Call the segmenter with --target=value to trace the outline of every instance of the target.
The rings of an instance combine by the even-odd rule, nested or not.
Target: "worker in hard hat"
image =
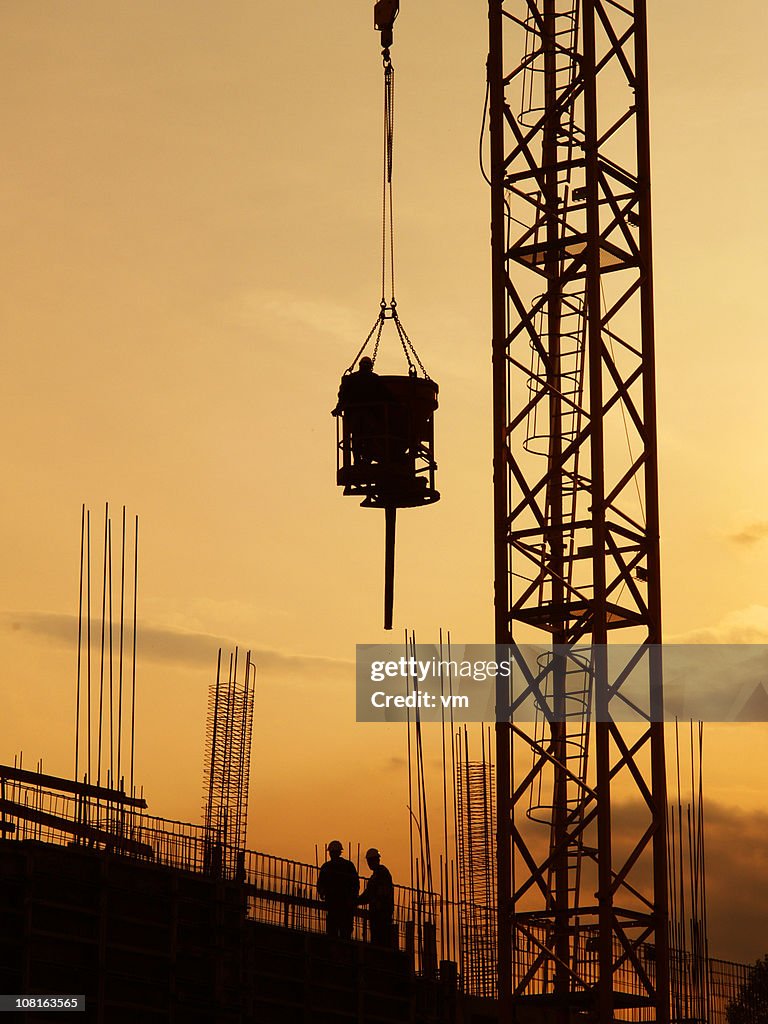
[[[386,457],[386,435],[389,418],[388,408],[391,403],[391,396],[387,387],[373,368],[373,359],[364,355],[359,361],[357,371],[345,373],[341,380],[336,407],[331,411],[334,416],[344,414],[346,427],[350,434],[353,457],[356,464],[368,464]]]
[[[332,411],[332,415],[336,416],[350,408],[354,408],[388,400],[389,395],[387,390],[374,370],[373,360],[368,356],[363,356],[359,361],[357,369],[353,372],[347,371],[342,377],[338,393],[337,405]]]
[[[372,944],[391,948],[394,943],[393,927],[394,899],[394,887],[391,872],[382,864],[379,850],[370,847],[365,856],[371,875],[358,902],[369,907],[370,939]]]
[[[332,840],[327,846],[328,859],[321,868],[318,876],[317,887],[318,894],[326,906],[326,931],[332,937],[350,940],[352,936],[354,916],[359,890],[359,878],[357,870],[352,862],[342,857],[343,846],[339,840]]]

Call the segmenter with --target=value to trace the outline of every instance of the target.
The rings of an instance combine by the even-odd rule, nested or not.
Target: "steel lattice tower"
[[[497,727],[499,991],[505,1022],[523,999],[548,1006],[561,1021],[580,1011],[605,1024],[624,1008],[663,1022],[669,1020],[664,739],[658,646],[661,642],[650,193],[646,13],[643,0],[489,0],[490,48],[488,68],[491,159],[493,301],[495,584],[496,641],[518,653],[525,642],[549,648],[527,683],[551,713],[540,728],[514,722],[515,701],[502,686],[497,702],[511,711]],[[613,670],[605,645],[610,641],[635,645],[634,666],[648,678],[645,718],[633,728],[618,725],[624,677]],[[561,650],[587,644],[589,667],[576,682]],[[596,715],[592,723],[579,712],[593,686]]]

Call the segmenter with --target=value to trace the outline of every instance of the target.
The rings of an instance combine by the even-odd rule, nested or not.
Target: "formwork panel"
[[[251,964],[249,969],[260,977],[267,975],[276,977],[280,979],[302,979],[305,975],[307,968],[305,959],[298,956],[272,952],[265,950],[259,952],[257,962]]]
[[[326,1009],[313,1009],[311,1017],[312,1024],[358,1024],[359,1019],[357,1013],[347,1013]]]
[[[106,925],[106,938],[108,943],[117,947],[125,947],[167,955],[170,948],[171,929],[166,925],[159,925],[145,921],[132,920],[121,917],[117,918],[107,914]]]
[[[142,977],[153,976],[162,971],[167,977],[169,973],[170,959],[170,950],[166,950],[161,953],[154,953],[144,950],[121,948],[110,944],[105,951],[104,962],[105,968],[112,973],[130,977]]]
[[[282,1002],[278,1003],[272,1003],[267,1001],[255,1000],[253,1006],[253,1015],[251,1019],[259,1024],[308,1024],[308,1020],[305,1016],[303,1008],[287,1005]],[[312,1024],[316,1024],[314,1018],[311,1018]]]
[[[366,965],[363,970],[361,978],[362,987],[368,992],[395,995],[407,999],[411,997],[412,983],[410,975],[401,971],[397,972],[380,969],[374,969]]]
[[[279,1001],[287,1006],[304,1006],[306,997],[306,987],[304,983],[293,981],[287,986],[284,979],[259,975],[251,979],[252,987],[256,998],[260,1000]]]
[[[30,924],[32,931],[65,937],[83,941],[97,941],[99,934],[99,919],[96,912],[75,908],[32,902],[30,909]]]
[[[307,963],[307,973],[310,980],[323,987],[333,987],[341,989],[356,988],[358,983],[357,972],[352,973],[347,965],[333,962],[314,960]]]
[[[82,910],[99,911],[100,883],[98,878],[77,876],[68,878],[62,885],[62,878],[53,872],[42,874],[35,874],[31,880],[30,895],[36,900],[64,908],[75,908]]]
[[[304,957],[307,944],[312,937],[302,932],[266,925],[255,926],[251,921],[248,925],[248,944],[253,947],[259,949],[277,950],[294,953]]]
[[[170,916],[171,908],[171,897],[165,892],[134,892],[128,889],[118,888],[112,888],[112,880],[110,877],[106,894],[108,912],[116,918],[129,919],[154,924],[163,924],[167,922]]]
[[[356,1014],[358,1005],[358,996],[357,987],[353,978],[350,988],[326,987],[315,984],[308,986],[308,1004],[316,1011],[330,1010],[341,1013]]]
[[[57,937],[39,935],[34,937],[32,946],[33,958],[45,963],[88,970],[93,970],[97,960],[97,945],[93,942],[81,942],[68,939],[64,941]]]
[[[103,979],[105,998],[110,1002],[118,1004],[129,1003],[142,1008],[151,1008],[158,1010],[168,1009],[169,1001],[168,977],[166,973],[149,977],[119,975],[108,972]]]
[[[121,1006],[108,1003],[105,1014],[105,1020],[112,1024],[161,1024],[168,1024],[168,1011],[152,1009],[144,1006]],[[211,1024],[210,1017],[208,1024]]]
[[[366,992],[364,992],[362,1005],[366,1021],[396,1022],[409,1019],[410,1005],[410,1000]]]
[[[95,968],[53,964],[33,958],[29,966],[29,979],[28,986],[29,994],[49,995],[53,993],[81,993],[94,999],[98,984],[98,978]]]

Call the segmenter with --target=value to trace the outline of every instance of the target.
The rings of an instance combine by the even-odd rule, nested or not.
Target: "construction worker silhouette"
[[[392,948],[394,943],[393,926],[394,898],[394,886],[390,871],[382,864],[379,851],[372,847],[366,853],[366,861],[372,873],[358,902],[362,905],[368,904],[369,910],[371,944]]]
[[[355,909],[359,891],[359,876],[354,864],[341,856],[343,847],[340,841],[334,840],[327,844],[328,859],[321,868],[318,876],[317,889],[320,897],[326,904],[326,932],[333,937],[351,940]]]
[[[354,459],[357,464],[382,460],[386,447],[383,436],[387,419],[387,404],[390,400],[389,392],[379,375],[374,372],[372,358],[365,356],[360,359],[357,370],[342,377],[336,406],[332,414],[336,416],[343,412],[346,425],[350,432]]]
[[[361,404],[366,404],[379,399],[382,392],[378,375],[373,371],[373,360],[367,356],[360,358],[357,371],[344,373],[341,379],[336,407],[332,411],[332,415],[336,416],[350,407],[354,408]]]

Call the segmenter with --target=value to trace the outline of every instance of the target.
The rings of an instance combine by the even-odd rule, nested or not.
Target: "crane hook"
[[[381,33],[381,44],[386,56],[393,41],[393,26],[399,12],[399,0],[376,0],[374,7],[374,28]]]

